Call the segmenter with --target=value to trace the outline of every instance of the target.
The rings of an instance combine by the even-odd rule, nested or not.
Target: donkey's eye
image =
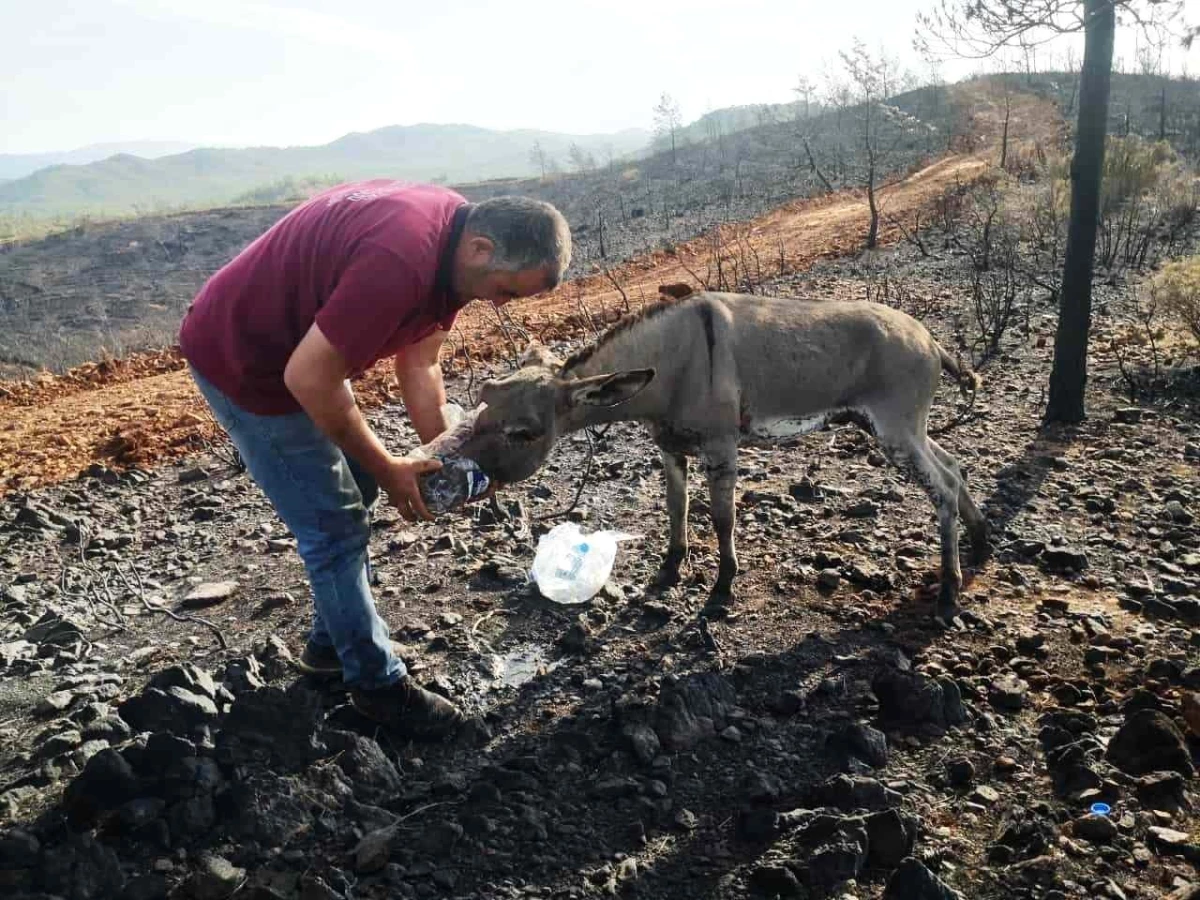
[[[519,426],[514,426],[506,429],[506,435],[509,439],[520,442],[527,442],[535,440],[541,436],[541,433],[527,427]]]

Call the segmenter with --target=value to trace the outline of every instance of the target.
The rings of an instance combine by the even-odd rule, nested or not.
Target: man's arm
[[[441,408],[446,402],[446,394],[439,359],[441,349],[449,333],[438,330],[419,342],[402,349],[395,357],[395,371],[401,395],[411,421],[422,443],[427,443],[445,430],[447,426]]]
[[[321,430],[349,456],[353,458],[374,477],[406,519],[432,518],[420,497],[417,480],[419,474],[441,468],[438,460],[404,460],[390,454],[368,425],[345,382],[348,369],[343,358],[315,323],[293,352],[284,371],[284,384]]]

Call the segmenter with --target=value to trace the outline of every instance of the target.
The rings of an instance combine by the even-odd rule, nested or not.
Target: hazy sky
[[[817,77],[856,36],[917,68],[922,64],[911,50],[916,11],[929,8],[935,0],[532,0],[124,0],[0,0],[0,153],[64,150],[95,142],[153,139],[230,146],[324,143],[350,131],[421,122],[463,122],[497,128],[528,127],[579,133],[651,126],[653,104],[664,89],[678,99],[685,122],[711,108],[741,103],[786,101],[801,72]],[[961,61],[942,69],[950,81],[987,64]],[[1199,45],[1185,58],[1190,72],[1200,72]],[[1132,39],[1123,32],[1117,50],[1133,56]],[[1173,52],[1176,71],[1185,59],[1177,48]],[[1189,0],[1195,19],[1200,0]]]

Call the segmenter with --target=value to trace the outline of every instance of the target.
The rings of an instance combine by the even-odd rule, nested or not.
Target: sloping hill
[[[627,154],[643,148],[649,139],[648,132],[636,129],[600,135],[571,135],[531,130],[495,131],[471,125],[392,126],[365,133],[351,133],[325,145],[307,147],[223,149],[203,148],[151,160],[124,153],[85,165],[55,165],[0,185],[0,212],[48,215],[73,213],[116,214],[186,205],[226,203],[254,188],[285,177],[322,176],[344,180],[365,177],[393,177],[461,182],[534,173],[530,152],[537,143],[549,159],[564,164],[572,143],[597,156]]]
[[[84,165],[124,153],[130,154],[146,159],[153,159],[172,154],[182,153],[194,148],[194,144],[176,141],[136,141],[132,142],[109,142],[92,144],[68,151],[33,153],[0,153],[0,182],[24,177],[46,167],[57,165]]]

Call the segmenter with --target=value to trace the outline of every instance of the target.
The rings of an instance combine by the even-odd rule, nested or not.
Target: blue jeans
[[[243,410],[189,365],[193,379],[219,422],[240,453],[250,475],[270,500],[281,519],[295,537],[313,592],[314,610],[309,642],[321,647],[334,647],[342,664],[344,682],[357,688],[375,688],[394,683],[407,673],[403,662],[392,653],[388,627],[377,613],[370,588],[369,538],[370,534],[369,510],[379,495],[377,483],[324,434],[306,413],[264,416]]]

